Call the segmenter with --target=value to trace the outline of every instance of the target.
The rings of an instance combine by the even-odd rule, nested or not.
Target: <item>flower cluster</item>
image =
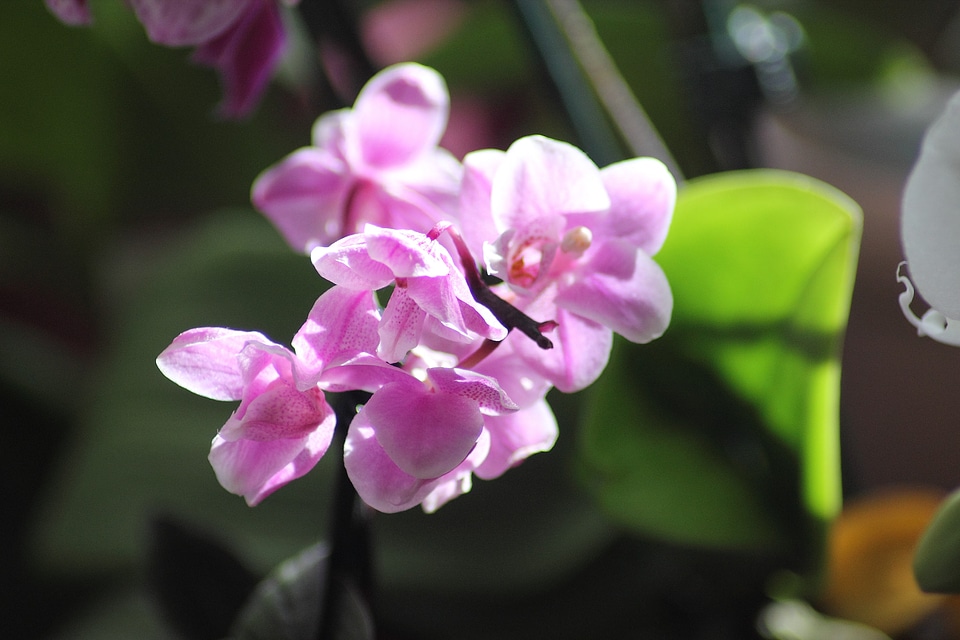
[[[220,75],[225,97],[220,106],[221,115],[230,118],[241,118],[252,111],[266,87],[285,49],[286,33],[280,14],[280,4],[295,5],[300,0],[127,0],[152,42],[171,47],[195,47],[193,61],[216,69]],[[48,9],[64,23],[77,26],[92,24],[93,18],[87,0],[45,0]]]
[[[606,366],[615,332],[638,344],[657,338],[669,324],[673,298],[665,276],[652,258],[666,238],[676,194],[675,182],[661,162],[643,157],[599,169],[583,152],[568,144],[538,136],[519,139],[505,151],[483,150],[468,154],[461,164],[437,145],[446,124],[448,101],[444,80],[430,68],[407,62],[382,71],[365,86],[353,108],[323,115],[314,126],[313,143],[265,171],[254,184],[251,197],[296,251],[308,254],[318,273],[333,285],[319,298],[288,349],[257,333],[218,328],[193,329],[182,334],[157,358],[162,373],[189,390],[214,399],[241,401],[214,440],[210,460],[222,485],[254,505],[285,483],[306,473],[329,448],[336,420],[325,394],[362,389],[370,395],[348,424],[343,453],[346,470],[361,499],[380,511],[393,512],[419,505],[428,512],[470,489],[472,477],[495,478],[536,452],[550,450],[557,436],[557,423],[545,398],[552,386],[569,393],[590,386]]]

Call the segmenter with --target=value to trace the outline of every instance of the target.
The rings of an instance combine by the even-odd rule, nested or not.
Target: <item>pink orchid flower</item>
[[[328,245],[340,238],[362,230],[366,223],[425,232],[455,207],[461,171],[459,163],[449,152],[436,147],[447,123],[449,100],[445,84],[438,72],[413,62],[389,67],[372,78],[361,91],[352,109],[344,109],[323,115],[313,127],[313,146],[302,148],[259,175],[252,188],[252,202],[273,222],[290,245],[297,251],[308,253],[315,247]]]
[[[158,367],[168,378],[194,393],[218,400],[241,400],[240,405],[214,438],[209,458],[220,484],[230,492],[244,496],[250,506],[256,505],[276,489],[308,472],[327,451],[333,435],[335,416],[317,385],[302,389],[298,387],[294,354],[257,333],[217,328],[198,328],[183,333],[157,358]]]
[[[217,69],[224,89],[224,99],[218,108],[222,116],[229,118],[240,118],[249,114],[257,104],[285,50],[286,34],[280,15],[280,3],[276,0],[127,0],[143,25],[150,40],[156,43],[172,47],[195,46],[194,61]],[[296,4],[296,0],[286,0],[284,4]]]
[[[469,488],[469,473],[486,459],[489,448],[489,436],[484,427],[485,416],[497,416],[515,412],[518,407],[492,378],[461,369],[435,368],[427,370],[423,383],[412,375],[385,385],[374,394],[352,421],[345,444],[345,464],[349,477],[363,500],[380,511],[393,512],[407,509],[434,495],[425,508],[430,510]]]
[[[665,166],[653,158],[638,158],[614,164],[601,171],[583,152],[568,144],[534,135],[517,141],[505,152],[485,151],[466,156],[460,216],[474,249],[482,242],[487,271],[505,280],[499,294],[533,318],[556,320],[556,348],[544,351],[521,336],[511,338],[518,353],[529,365],[566,393],[579,390],[594,382],[607,363],[614,331],[633,342],[645,343],[661,335],[669,323],[673,300],[666,276],[652,258],[666,237],[676,195],[676,184]]]
[[[379,317],[372,293],[335,287],[321,295],[293,342],[296,354],[258,333],[219,328],[198,328],[182,333],[157,359],[158,367],[168,378],[194,393],[217,400],[240,400],[239,406],[214,439],[209,459],[222,486],[231,492],[243,496],[252,507],[278,488],[310,471],[329,448],[336,419],[323,394],[323,389],[360,388],[375,389],[403,374],[368,354],[376,348]]]
[[[419,345],[424,331],[461,342],[472,341],[478,336],[501,341],[508,333],[487,308],[475,301],[464,278],[447,250],[437,239],[440,231],[434,230],[427,234],[406,230],[387,229],[368,224],[363,233],[347,237],[328,247],[316,247],[311,254],[311,259],[320,275],[341,286],[364,290],[376,290],[394,285],[379,326],[380,344],[376,353],[387,362],[400,362],[409,350]]]

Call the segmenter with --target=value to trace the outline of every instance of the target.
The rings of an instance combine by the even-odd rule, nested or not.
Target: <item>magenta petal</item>
[[[285,49],[286,38],[277,3],[273,0],[257,0],[241,18],[222,34],[200,46],[195,52],[194,61],[217,68],[224,90],[224,98],[219,107],[220,114],[228,118],[240,118],[249,114],[256,105],[264,91]]]
[[[557,304],[573,313],[596,321],[635,343],[646,343],[662,335],[669,323],[673,304],[672,294],[665,274],[652,258],[623,241],[611,240],[595,247],[589,252],[587,261],[578,268],[572,283],[562,288],[556,298]]]
[[[388,456],[376,438],[374,428],[365,422],[359,413],[350,424],[344,447],[344,463],[348,476],[361,499],[379,512],[392,513],[406,510],[419,504],[432,487],[429,481],[414,477],[402,471]]]
[[[483,427],[483,420],[475,401],[458,395],[429,392],[420,382],[388,384],[375,393],[360,412],[376,431],[377,440],[400,469],[416,478],[429,479],[438,477],[452,470],[463,461],[474,447]]]
[[[438,276],[446,276],[449,272],[449,261],[445,261],[439,256],[447,250],[422,232],[382,228],[368,223],[364,228],[364,235],[368,252],[371,258],[389,267],[394,276],[400,278],[412,278]]]
[[[216,400],[238,400],[243,396],[244,377],[239,358],[246,344],[250,342],[273,345],[266,337],[257,332],[245,332],[219,328],[196,328],[180,334],[157,358],[158,367],[164,375],[177,384],[197,394]]]
[[[421,506],[424,512],[432,513],[452,499],[469,492],[472,487],[472,473],[487,457],[490,447],[490,435],[485,429],[481,434],[474,449],[460,465],[450,472],[433,481],[429,484],[430,490],[422,499]]]
[[[508,149],[505,157],[495,176],[491,193],[491,210],[498,229],[523,228],[540,217],[608,210],[610,202],[597,167],[584,153],[572,145],[540,136],[528,136],[513,143]]]
[[[676,181],[662,162],[653,158],[636,158],[607,166],[600,173],[611,200],[610,210],[604,217],[604,227],[602,231],[605,237],[616,238],[627,241],[652,256],[658,252],[667,235],[676,199]],[[601,229],[594,229],[595,234],[599,235]]]
[[[483,255],[483,242],[494,242],[500,234],[491,215],[491,195],[493,179],[505,156],[504,151],[488,149],[470,153],[463,160],[463,177],[460,189],[459,202],[459,227],[476,261],[480,261]]]
[[[461,312],[461,305],[454,293],[450,278],[442,277],[423,277],[408,280],[404,292],[426,313],[437,320],[444,326],[461,335],[467,335],[467,330]]]
[[[45,0],[45,3],[50,12],[54,14],[59,20],[65,24],[73,26],[86,26],[92,24],[93,20],[88,4],[87,0]]]
[[[244,402],[232,418],[221,430],[220,435],[226,440],[242,439],[260,441],[303,438],[320,425],[332,413],[321,392],[316,386],[301,393],[289,380],[276,380],[269,387],[253,396],[249,402]]]
[[[253,4],[263,0],[127,0],[146,30],[151,41],[168,46],[180,46],[199,45],[216,37],[225,31]]]
[[[373,508],[385,513],[392,513],[409,509],[420,504],[426,512],[433,512],[449,500],[471,490],[471,472],[488,454],[490,438],[486,432],[481,432],[475,448],[463,462],[451,471],[433,480],[418,479],[402,471],[388,456],[378,441],[373,427],[366,423],[361,413],[353,421],[348,432],[344,448],[344,464],[349,477],[361,499]]]
[[[458,395],[472,400],[477,403],[480,411],[486,415],[499,415],[516,411],[518,407],[514,401],[508,397],[496,380],[487,376],[467,370],[447,368],[432,368],[427,370],[427,376],[434,389],[439,392]]]
[[[551,383],[540,374],[527,365],[523,359],[515,352],[514,346],[516,341],[512,339],[503,341],[496,349],[473,369],[474,372],[493,378],[511,400],[524,409],[542,399],[551,387]]]
[[[375,290],[383,288],[394,282],[394,276],[389,267],[372,259],[368,253],[365,236],[357,234],[342,238],[328,247],[315,247],[311,253],[311,260],[318,273],[323,277],[338,285],[354,290]]]
[[[328,245],[343,235],[344,208],[350,182],[343,162],[335,156],[325,151],[312,148],[303,148],[261,173],[253,184],[251,198],[253,205],[271,220],[294,250],[307,253],[314,247]]]
[[[335,419],[332,413],[314,432],[303,438],[264,441],[242,440],[226,441],[218,435],[214,440],[209,456],[209,460],[221,485],[229,492],[245,497],[247,505],[254,506],[280,487],[304,475],[312,469],[329,448],[334,428]]]
[[[387,68],[376,75],[361,90],[354,107],[360,156],[367,166],[383,168],[404,164],[437,145],[446,125],[449,107],[449,99],[444,79],[434,70],[415,63],[404,63]]]
[[[483,462],[475,471],[477,476],[484,479],[492,479],[501,475],[510,468],[517,465],[534,453],[549,451],[556,441],[558,434],[557,422],[549,405],[545,400],[541,400],[531,406],[518,412],[501,416],[485,417],[485,428],[490,434],[491,441],[490,450]]]
[[[378,326],[380,319],[375,299],[370,290],[355,290],[335,286],[320,296],[309,313],[308,318],[294,337],[292,344],[302,364],[303,370],[300,375],[304,385],[311,386],[316,383],[322,371],[334,361],[341,361],[358,355],[375,353],[379,342]]]
[[[336,392],[359,390],[374,392],[386,384],[392,382],[407,382],[410,374],[400,368],[389,364],[377,356],[363,354],[338,363],[324,370],[319,384],[323,389]]]
[[[508,339],[528,366],[548,380],[564,393],[571,393],[584,389],[597,379],[607,364],[612,346],[613,333],[609,328],[559,307],[554,314],[559,327],[546,335],[553,341],[554,348],[545,350],[539,348],[532,340],[514,331]],[[534,312],[526,311],[536,317],[542,317]]]

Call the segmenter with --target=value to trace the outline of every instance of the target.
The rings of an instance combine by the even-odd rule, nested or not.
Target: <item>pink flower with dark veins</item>
[[[325,246],[345,236],[361,231],[367,223],[398,229],[410,229],[426,232],[442,219],[448,219],[455,210],[461,172],[460,164],[449,152],[437,146],[447,122],[449,99],[444,81],[436,71],[412,62],[389,67],[373,77],[362,89],[352,109],[344,109],[322,115],[314,125],[312,146],[300,149],[259,175],[252,188],[252,203],[270,219],[294,250],[307,253],[316,246]]]
[[[557,321],[554,349],[544,350],[520,336],[510,338],[518,354],[534,369],[564,392],[578,391],[592,383],[606,366],[614,332],[640,344],[655,339],[667,328],[672,310],[672,294],[664,273],[652,258],[666,237],[676,196],[675,181],[663,164],[653,158],[638,158],[620,162],[600,170],[583,152],[568,144],[538,136],[519,139],[506,152],[484,151],[466,156],[461,206],[464,234],[474,250],[482,244],[487,271],[505,281],[495,290],[506,300],[533,318]]]

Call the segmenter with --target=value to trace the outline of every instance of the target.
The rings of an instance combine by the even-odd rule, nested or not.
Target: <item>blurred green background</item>
[[[38,0],[7,4],[0,26],[0,426],[0,477],[5,488],[1,627],[5,638],[177,638],[160,616],[145,575],[153,522],[162,515],[219,539],[257,576],[324,536],[333,459],[252,510],[218,486],[205,458],[210,440],[233,408],[192,396],[161,377],[153,359],[180,331],[204,325],[259,329],[279,342],[289,341],[322,287],[309,262],[291,252],[248,202],[249,187],[259,172],[308,140],[313,119],[338,103],[310,54],[309,24],[295,23],[298,45],[253,117],[243,122],[223,122],[212,115],[220,91],[212,71],[189,64],[189,52],[151,45],[130,11],[114,0],[92,1],[96,24],[84,30],[62,26]],[[954,424],[960,402],[949,383],[960,371],[955,352],[916,338],[896,307],[898,196],[924,128],[956,86],[953,76],[960,70],[960,15],[954,2],[837,1],[729,2],[595,0],[584,5],[627,81],[688,177],[757,166],[801,171],[852,195],[864,210],[864,235],[843,359],[841,435],[845,496],[854,499],[891,487],[920,485],[934,492],[960,485],[958,436]],[[596,498],[594,450],[581,445],[581,417],[617,389],[608,384],[592,393],[551,397],[562,428],[557,447],[430,515],[413,512],[377,518],[374,531],[380,620],[393,637],[737,638],[754,636],[756,612],[771,592],[771,574],[790,563],[758,547],[677,540],[618,518]],[[539,133],[580,143],[512,8],[507,2],[347,2],[375,65],[413,58],[434,66],[446,77],[454,100],[447,145],[459,154],[478,147],[504,147],[521,135]],[[765,16],[788,14],[802,36],[787,59],[797,90],[785,96],[770,84],[769,69],[738,54],[726,19],[739,5]],[[941,612],[939,636],[917,635],[916,623],[895,631],[903,637],[952,637],[954,619]],[[636,383],[647,388],[659,379],[646,368]],[[669,345],[648,355],[652,364],[671,355]],[[677,389],[702,372],[683,371]]]

